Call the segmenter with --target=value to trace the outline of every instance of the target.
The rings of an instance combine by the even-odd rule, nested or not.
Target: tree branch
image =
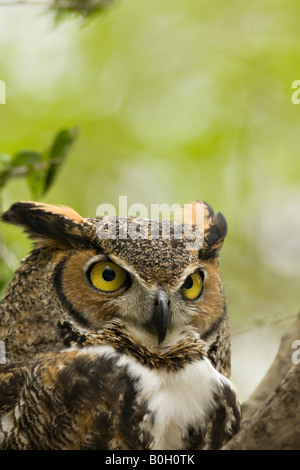
[[[11,167],[9,175],[9,177],[13,177],[26,176],[31,170],[38,171],[48,170],[49,169],[51,165],[59,165],[63,162],[61,158],[54,158],[56,159],[51,159],[46,162],[44,162],[33,164],[31,168],[28,168],[28,166],[20,166],[15,168]]]
[[[243,423],[240,431],[222,450],[294,450],[300,448],[300,402],[299,398],[300,382],[300,364],[292,364],[292,343],[296,340],[300,340],[300,314],[295,322],[282,337],[281,343],[277,354],[268,372],[253,394],[242,407]]]
[[[108,4],[112,3],[113,0],[102,1],[100,0],[93,2],[86,2],[62,0],[51,1],[45,0],[47,1],[39,0],[10,0],[12,1],[6,0],[2,1],[0,0],[0,7],[3,6],[31,5],[34,6],[42,6],[46,7],[50,9],[64,9],[79,10],[83,8],[86,10],[92,10],[103,9]]]

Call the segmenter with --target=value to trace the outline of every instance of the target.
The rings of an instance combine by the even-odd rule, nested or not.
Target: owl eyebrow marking
[[[98,250],[98,248],[96,249],[100,252],[99,253],[93,256],[84,264],[84,268],[82,269],[87,272],[92,266],[94,264],[100,261],[113,262],[102,250]]]
[[[181,288],[186,279],[191,275],[198,272],[199,272],[202,278],[203,275],[203,281],[207,278],[207,274],[206,269],[203,265],[198,265],[195,267],[194,265],[192,269],[189,267],[184,271],[180,277],[178,284],[179,284],[179,288]]]
[[[76,310],[68,300],[63,292],[61,278],[62,280],[62,272],[69,256],[65,256],[60,262],[56,268],[53,280],[54,286],[59,298],[63,305],[73,318],[81,325],[85,327],[90,326],[88,320],[81,315],[81,313]]]

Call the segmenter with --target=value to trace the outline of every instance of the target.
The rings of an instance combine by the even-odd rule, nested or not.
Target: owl
[[[219,253],[227,232],[227,222],[221,213],[216,214],[207,203],[197,202],[203,209],[203,225],[183,229],[175,221],[156,221],[156,230],[154,234],[149,220],[127,217],[109,217],[83,218],[73,209],[32,202],[18,202],[2,215],[2,221],[21,226],[34,242],[32,252],[23,259],[0,305],[0,339],[5,348],[5,364],[0,364],[0,448],[24,450],[48,449],[79,450],[146,450],[219,449],[238,431],[240,424],[240,408],[234,387],[230,380],[230,336],[225,297],[219,274]],[[179,227],[183,236],[177,236]]]

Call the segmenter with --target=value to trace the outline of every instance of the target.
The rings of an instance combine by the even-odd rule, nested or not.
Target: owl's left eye
[[[93,265],[90,271],[89,276],[90,282],[98,289],[104,292],[113,292],[118,290],[126,284],[128,280],[128,276],[125,270],[119,266],[113,263],[105,261],[101,261]]]
[[[198,298],[201,294],[203,289],[203,273],[197,272],[195,272],[187,277],[182,287],[182,293],[184,297],[190,300],[194,300]]]

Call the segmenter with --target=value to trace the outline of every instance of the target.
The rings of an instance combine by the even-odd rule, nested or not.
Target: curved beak
[[[170,315],[169,310],[169,299],[167,294],[163,291],[159,291],[156,300],[154,313],[152,319],[152,323],[156,331],[158,338],[158,344],[160,345],[164,340],[166,336],[167,331],[169,324]]]

